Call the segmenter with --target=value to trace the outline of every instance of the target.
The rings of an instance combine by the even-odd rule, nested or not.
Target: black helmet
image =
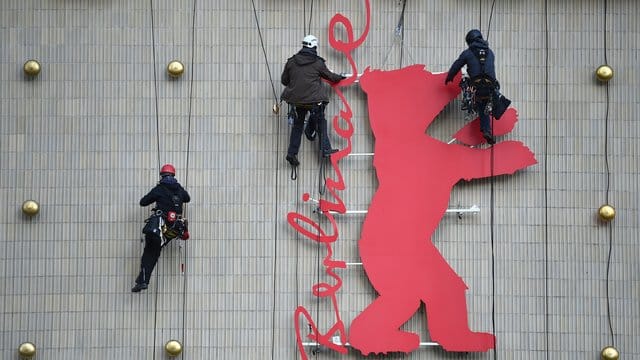
[[[480,39],[482,39],[482,33],[479,31],[481,30],[473,29],[468,32],[465,38],[466,43],[469,45],[474,41]]]

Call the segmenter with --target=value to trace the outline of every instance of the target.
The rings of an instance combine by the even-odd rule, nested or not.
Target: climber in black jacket
[[[169,164],[164,164],[160,171],[161,180],[153,189],[140,200],[140,206],[147,206],[156,203],[155,208],[158,214],[163,217],[163,221],[168,222],[174,221],[183,214],[183,203],[188,203],[190,200],[190,196],[187,191],[183,188],[175,178],[175,169],[173,165]],[[161,248],[162,236],[159,230],[155,231],[145,231],[145,245],[143,254],[141,260],[141,267],[140,272],[136,280],[136,284],[131,291],[136,292],[147,289],[151,274],[156,264],[161,252]],[[184,234],[181,235],[183,239],[189,238],[185,228]],[[148,221],[152,221],[151,217]]]

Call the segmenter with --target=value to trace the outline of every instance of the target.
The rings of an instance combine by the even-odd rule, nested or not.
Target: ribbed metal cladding
[[[297,181],[290,180],[290,168],[284,159],[289,138],[284,102],[278,115],[270,111],[281,95],[280,74],[286,59],[298,51],[303,35],[313,32],[320,40],[319,53],[335,72],[350,72],[345,57],[329,47],[328,23],[337,11],[349,18],[358,37],[365,24],[363,0],[201,1],[186,1],[65,1],[5,0],[0,11],[0,121],[0,200],[6,212],[0,219],[0,359],[14,359],[21,342],[32,341],[41,359],[165,359],[164,343],[174,338],[185,346],[180,359],[297,359],[293,312],[299,304],[309,310],[323,334],[335,320],[330,302],[312,296],[311,287],[319,281],[330,281],[320,263],[327,251],[293,230],[285,218],[291,211],[319,220],[314,203],[301,201],[304,193],[320,199],[317,144],[303,139]],[[366,41],[352,53],[361,73],[367,66],[389,70],[419,62],[435,73],[445,71],[464,48],[464,35],[471,27],[483,30],[495,52],[502,91],[519,111],[519,123],[505,139],[522,141],[534,151],[539,164],[513,175],[458,184],[451,194],[450,207],[480,206],[479,215],[446,215],[431,239],[467,285],[469,325],[474,330],[496,332],[497,352],[458,356],[435,348],[422,348],[409,355],[393,354],[386,358],[445,359],[462,356],[477,359],[596,359],[603,347],[613,342],[624,359],[640,358],[640,308],[638,304],[639,149],[637,45],[640,34],[640,8],[635,0],[608,1],[605,30],[605,0],[573,1],[466,0],[406,1],[402,33],[397,32],[404,1],[371,0],[371,27]],[[193,196],[186,210],[192,238],[180,247],[177,241],[164,249],[146,293],[130,294],[141,256],[140,230],[149,210],[138,207],[138,200],[156,183],[159,165],[168,162],[177,166],[177,177]],[[347,188],[339,193],[349,210],[366,210],[378,184],[370,157],[352,157],[340,161]],[[376,296],[361,267],[355,265],[337,271],[344,282],[338,293],[340,315],[347,326]],[[374,151],[365,94],[356,85],[343,91],[353,111],[352,153]],[[359,263],[357,243],[364,214],[337,215],[340,237],[333,247],[335,259]],[[465,123],[455,100],[429,129],[430,134],[446,142]],[[421,341],[430,341],[423,306],[403,328],[420,334]],[[608,201],[616,208],[616,219],[607,225],[597,218],[597,208]],[[616,75],[607,85],[595,80],[595,69],[607,61]],[[43,67],[38,77],[26,78],[21,67],[29,59],[37,59]],[[178,79],[169,78],[165,68],[172,59],[182,61],[186,72]],[[40,203],[40,214],[30,218],[21,213],[21,204],[30,198]],[[344,355],[321,351],[315,359],[363,359],[356,350]],[[335,95],[326,110],[329,121],[343,107]],[[348,145],[333,132],[330,139],[336,148]]]

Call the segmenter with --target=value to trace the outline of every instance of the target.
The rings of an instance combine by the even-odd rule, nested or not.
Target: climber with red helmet
[[[176,171],[174,165],[166,164],[161,167],[160,174],[161,178],[158,184],[140,200],[140,205],[144,207],[155,203],[155,211],[148,220],[143,231],[145,238],[145,245],[141,261],[140,272],[136,280],[136,284],[131,291],[136,292],[147,289],[152,272],[160,255],[163,244],[163,238],[171,238],[179,237],[185,240],[188,238],[188,232],[186,228],[186,224],[181,217],[183,210],[183,203],[190,202],[190,196],[175,178]]]

